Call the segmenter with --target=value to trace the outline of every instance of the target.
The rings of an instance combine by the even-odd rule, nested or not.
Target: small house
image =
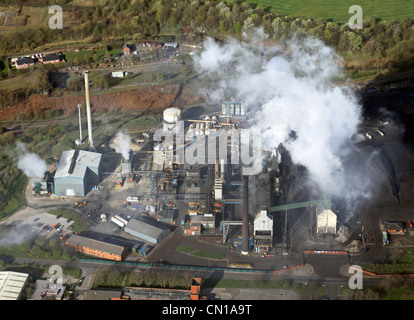
[[[22,57],[24,58],[17,59],[15,63],[17,69],[22,69],[27,68],[33,65],[34,65],[34,59],[27,57]]]

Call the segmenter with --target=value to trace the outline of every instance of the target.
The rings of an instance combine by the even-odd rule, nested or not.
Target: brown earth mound
[[[143,110],[160,111],[173,105],[177,107],[202,103],[205,99],[200,95],[182,94],[178,87],[169,87],[153,86],[131,91],[106,93],[107,94],[94,94],[91,91],[91,108],[93,113],[102,113],[107,112]],[[77,105],[85,103],[85,96],[74,97],[70,96],[55,97],[51,97],[44,95],[33,95],[13,106],[0,110],[0,121],[5,121],[23,117],[26,118],[34,116],[40,112],[48,110],[60,110],[65,115],[71,114],[77,112]]]

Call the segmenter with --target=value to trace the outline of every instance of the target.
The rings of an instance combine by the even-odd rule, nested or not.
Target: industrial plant
[[[56,164],[56,170],[47,173],[47,182],[41,179],[37,182],[51,198],[66,201],[72,201],[77,209],[81,209],[97,229],[110,225],[108,240],[101,241],[74,235],[65,242],[82,253],[119,261],[123,261],[137,255],[144,257],[163,244],[165,239],[176,233],[208,243],[213,243],[242,256],[275,257],[289,254],[292,245],[296,245],[305,238],[330,247],[335,244],[339,224],[337,215],[333,210],[330,195],[319,191],[315,186],[310,190],[299,190],[297,181],[301,178],[300,169],[290,161],[286,150],[281,146],[275,150],[256,150],[252,137],[244,134],[250,130],[251,113],[244,102],[231,100],[222,102],[216,111],[193,118],[186,116],[181,108],[171,107],[163,110],[161,123],[155,128],[136,134],[120,131],[112,140],[110,152],[94,145],[92,110],[89,95],[89,73],[84,71],[86,116],[88,137],[82,137],[82,105],[78,104],[79,128],[79,138],[75,142],[76,148],[64,151]],[[111,234],[116,234],[126,240],[119,242],[111,240]],[[92,208],[87,204],[95,201],[96,205]],[[99,196],[104,192],[105,188],[105,197]]]

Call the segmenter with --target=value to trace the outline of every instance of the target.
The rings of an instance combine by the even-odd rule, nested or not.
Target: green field
[[[181,245],[180,245],[177,250],[180,252],[185,253],[199,257],[204,258],[220,260],[225,259],[225,255],[223,254],[212,252],[195,249],[187,246]]]
[[[331,19],[336,22],[347,23],[354,13],[348,13],[349,7],[353,5],[360,5],[363,11],[363,18],[379,18],[384,21],[402,18],[402,17],[414,19],[414,0],[361,0],[356,2],[352,0],[344,0],[340,1],[330,0],[309,0],[305,1],[301,0],[247,0],[248,3],[261,5],[264,8],[270,8],[271,12],[283,15],[313,18]]]

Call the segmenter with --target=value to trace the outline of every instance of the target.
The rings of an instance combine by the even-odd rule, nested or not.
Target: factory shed
[[[158,221],[168,223],[175,223],[178,213],[178,210],[176,209],[165,209],[161,211],[160,210],[157,219]]]
[[[389,234],[393,234],[395,235],[400,234],[404,234],[405,232],[405,227],[403,222],[395,221],[389,221],[387,222],[383,222],[383,229],[387,231]]]
[[[215,217],[213,214],[205,213],[206,214],[194,215],[190,215],[191,224],[200,223],[202,227],[206,228],[207,229],[214,229],[215,227]]]
[[[121,261],[125,258],[128,253],[128,249],[124,247],[89,238],[77,235],[73,235],[66,241],[66,245],[73,247],[77,251],[87,254],[110,260]]]
[[[168,235],[170,234],[170,230],[157,226],[153,225],[141,220],[131,219],[125,227],[124,231],[136,237],[146,241],[153,244],[157,244]]]
[[[317,215],[317,233],[320,234],[336,234],[337,218],[336,214],[335,214],[330,210],[325,210],[323,211]]]
[[[263,253],[268,251],[272,249],[273,243],[273,216],[270,215],[267,210],[261,209],[256,215],[254,221],[254,238],[253,236],[255,246],[257,252]]]
[[[89,190],[100,182],[100,173],[101,159],[102,155],[99,153],[81,150],[69,150],[62,153],[54,178],[55,195],[62,196],[85,196]]]
[[[18,300],[21,298],[23,291],[28,283],[28,279],[29,275],[25,273],[14,272],[10,271],[4,271],[0,273],[0,300]]]
[[[45,299],[62,300],[66,289],[67,288],[63,285],[58,284],[57,280],[54,276],[50,279],[44,280],[36,280],[33,290],[33,292],[29,300],[41,300]]]
[[[121,299],[122,290],[112,290],[94,289],[90,289],[85,292],[84,296],[84,300],[121,300],[122,298]]]
[[[201,223],[199,222],[191,222],[189,223],[185,223],[184,226],[184,234],[189,235],[193,235],[198,236],[196,235],[201,235]]]

